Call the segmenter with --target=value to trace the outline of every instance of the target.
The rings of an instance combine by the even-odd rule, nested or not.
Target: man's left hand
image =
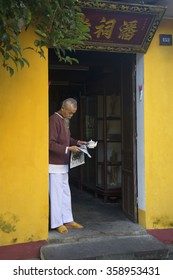
[[[78,146],[85,145],[88,143],[85,141],[78,140],[77,143]]]

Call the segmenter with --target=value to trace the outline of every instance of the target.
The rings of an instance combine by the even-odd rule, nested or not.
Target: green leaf
[[[39,56],[43,58],[45,59],[45,57],[44,52],[41,48],[40,51],[37,52],[41,55]]]
[[[28,60],[23,57],[22,60],[26,63],[29,68],[30,66],[30,65],[28,61]]]
[[[1,40],[6,44],[9,44],[10,42],[10,38],[9,34],[5,32],[2,36]]]
[[[20,65],[21,69],[24,67],[24,61],[22,59],[18,58],[18,60],[17,60]]]
[[[79,5],[77,6],[78,1],[76,0],[31,0],[0,0],[0,58],[2,62],[1,64],[12,76],[14,73],[14,69],[9,67],[7,70],[6,61],[15,63],[15,66],[23,68],[26,63],[29,67],[29,61],[22,57],[25,50],[31,50],[37,53],[41,57],[45,57],[43,47],[53,47],[56,51],[57,56],[59,60],[70,63],[77,62],[75,58],[70,56],[72,55],[66,56],[66,51],[72,52],[78,46],[82,44],[90,38],[88,25],[87,27],[85,23],[83,14]],[[35,28],[35,32],[39,37],[38,39],[32,41],[30,46],[22,49],[20,44],[19,37],[21,30],[26,30],[30,24]],[[93,0],[97,5],[99,0]]]
[[[36,47],[40,46],[40,41],[39,40],[35,40],[34,43],[34,44]]]
[[[8,60],[10,57],[9,53],[5,53],[4,56],[5,60]]]
[[[35,33],[40,36],[44,38],[48,37],[46,36],[48,35],[40,30],[35,30]]]
[[[32,47],[27,47],[22,50],[34,50],[34,48]]]
[[[3,57],[4,55],[4,49],[0,47],[0,52],[2,55]]]
[[[5,68],[7,68],[7,72],[8,70],[10,74],[10,77],[12,77],[14,73],[14,69],[12,67],[8,66]]]
[[[11,48],[14,53],[14,54],[17,58],[19,54],[19,50],[15,45],[11,45]]]

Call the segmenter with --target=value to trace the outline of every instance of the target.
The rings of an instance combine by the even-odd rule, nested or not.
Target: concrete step
[[[169,251],[166,245],[162,243],[154,237],[148,234],[144,235],[132,236],[116,236],[96,238],[90,238],[78,242],[74,241],[71,243],[49,244],[42,247],[40,251],[40,258],[43,260],[97,260],[99,259],[106,260],[110,259],[115,260],[119,260],[123,259],[130,260],[145,260],[149,259],[153,260],[160,259],[168,259],[169,255]]]
[[[52,243],[70,243],[82,241],[89,240],[93,238],[105,238],[125,236],[139,236],[148,234],[146,230],[137,224],[132,223],[131,221],[125,220],[118,220],[111,222],[104,221],[98,222],[97,220],[98,215],[95,215],[95,221],[93,222],[85,222],[84,224],[84,228],[79,230],[75,229],[69,229],[69,230],[68,234],[60,234],[55,230],[50,230],[49,235],[49,244]]]

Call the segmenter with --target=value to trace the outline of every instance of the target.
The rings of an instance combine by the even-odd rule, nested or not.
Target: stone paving
[[[60,234],[54,230],[50,230],[49,235],[49,244],[41,248],[41,258],[44,259],[169,259],[171,256],[170,251],[171,253],[172,247],[164,244],[152,236],[148,234],[146,230],[139,225],[132,222],[126,218],[121,209],[121,201],[104,203],[102,199],[94,198],[93,194],[82,191],[74,187],[72,190],[72,201],[74,220],[82,224],[85,228],[81,229],[69,229],[68,234]]]

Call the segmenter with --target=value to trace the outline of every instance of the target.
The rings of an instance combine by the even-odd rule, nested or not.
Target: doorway
[[[70,96],[78,100],[78,110],[71,122],[71,129],[73,138],[89,141],[90,139],[98,141],[98,145],[96,149],[89,151],[92,157],[91,159],[86,157],[84,165],[70,170],[70,181],[84,192],[88,191],[94,194],[95,197],[102,199],[106,202],[116,203],[117,199],[121,201],[121,206],[123,211],[128,218],[134,222],[137,222],[137,216],[136,155],[136,122],[135,99],[135,72],[136,56],[133,54],[126,54],[78,51],[73,55],[80,63],[71,65],[59,63],[57,58],[53,50],[49,48],[49,80],[50,84],[49,91],[49,116],[59,108],[62,101]]]

